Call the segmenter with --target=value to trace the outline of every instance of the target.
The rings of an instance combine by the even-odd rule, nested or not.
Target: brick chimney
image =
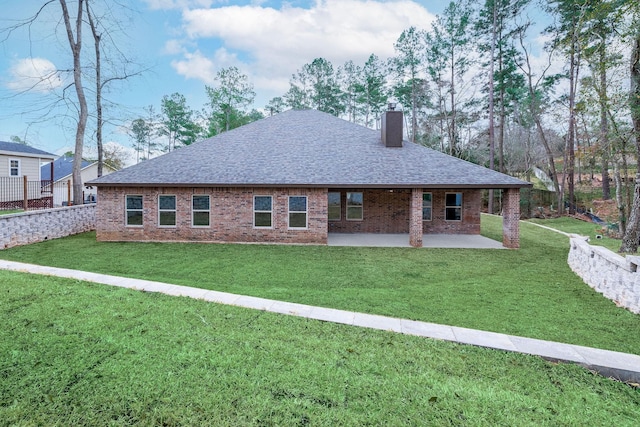
[[[402,111],[395,111],[395,103],[389,103],[387,111],[383,113],[381,123],[381,135],[383,144],[387,147],[402,147],[403,135],[403,115]]]

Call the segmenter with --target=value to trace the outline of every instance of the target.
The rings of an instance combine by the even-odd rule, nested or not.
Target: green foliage
[[[241,73],[237,67],[231,67],[220,70],[215,77],[218,84],[216,87],[204,86],[209,99],[208,128],[208,136],[213,136],[218,134],[241,126],[255,120],[258,117],[255,110],[249,113],[246,110],[253,102],[255,98],[255,93],[247,75]],[[263,118],[260,114],[259,118]]]
[[[332,63],[324,58],[316,58],[310,63],[306,64],[291,77],[290,84],[290,90],[283,96],[287,104],[294,109],[304,109],[311,108],[338,116],[345,112],[346,108],[343,101],[343,94],[337,79]]]
[[[173,243],[99,243],[91,233],[0,251],[1,258],[204,288],[239,294],[340,309],[399,317],[609,349],[640,354],[640,342],[626,338],[640,333],[640,317],[620,308],[584,284],[567,266],[569,243],[566,237],[525,222],[521,228],[521,250],[425,249],[347,247]],[[483,234],[497,240],[502,240],[501,218],[483,215],[482,224]]]
[[[535,357],[365,329],[204,302],[56,278],[0,271],[0,374],[0,425],[96,426],[105,425],[177,426],[182,425],[228,426],[361,425],[455,425],[476,426],[499,425],[538,426],[577,425],[633,425],[640,416],[640,393],[629,386],[595,375],[576,365],[551,363]]]
[[[177,148],[181,145],[190,145],[198,139],[201,133],[201,127],[193,120],[193,111],[187,105],[185,96],[178,93],[174,93],[170,96],[164,95],[161,102],[162,122],[159,131],[160,135],[166,136],[168,139],[167,151],[171,151]]]

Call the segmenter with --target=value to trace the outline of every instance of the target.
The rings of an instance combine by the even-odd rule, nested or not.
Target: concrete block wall
[[[570,250],[568,258],[568,263],[572,270],[586,282],[591,287],[602,294],[607,298],[615,302],[618,306],[627,308],[634,313],[640,314],[640,272],[638,268],[640,261],[640,256],[628,256],[624,257],[603,247],[589,245],[586,237],[573,235],[570,239]]]
[[[96,229],[96,204],[91,204],[26,212],[0,216],[0,249],[5,249],[16,246],[29,244],[80,233]]]

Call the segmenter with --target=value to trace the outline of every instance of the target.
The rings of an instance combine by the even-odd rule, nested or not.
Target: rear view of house
[[[486,189],[504,189],[503,245],[514,248],[519,246],[519,189],[531,184],[402,139],[402,111],[388,111],[383,118],[380,132],[313,110],[292,110],[250,124],[89,182],[98,187],[97,238],[103,241],[186,241],[327,244],[328,233],[405,233],[412,246],[420,247],[429,234],[480,234],[481,190]]]

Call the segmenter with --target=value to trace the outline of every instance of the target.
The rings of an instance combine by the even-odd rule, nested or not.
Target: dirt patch
[[[609,223],[614,223],[618,222],[618,211],[617,206],[615,200],[599,200],[597,199],[592,201],[593,209],[593,213],[605,221]]]

